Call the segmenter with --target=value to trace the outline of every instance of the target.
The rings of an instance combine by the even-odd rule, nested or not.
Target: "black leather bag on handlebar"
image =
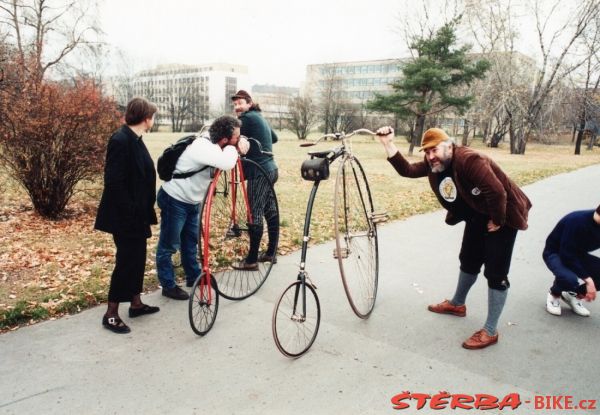
[[[314,181],[325,180],[329,178],[329,160],[326,158],[312,158],[303,162],[301,166],[301,174],[303,179],[309,181]]]

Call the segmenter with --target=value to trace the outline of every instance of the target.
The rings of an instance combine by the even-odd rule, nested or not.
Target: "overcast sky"
[[[107,41],[132,57],[138,70],[163,63],[183,63],[196,64],[220,62],[244,64],[248,66],[251,82],[291,86],[299,86],[304,79],[306,64],[340,61],[395,58],[407,55],[398,31],[402,2],[398,0],[304,0],[297,1],[269,0],[105,0],[101,4],[101,22]]]

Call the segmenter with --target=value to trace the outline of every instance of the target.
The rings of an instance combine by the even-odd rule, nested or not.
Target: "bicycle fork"
[[[315,199],[320,182],[320,180],[314,182],[307,205],[305,217],[301,255],[300,269],[299,271],[297,280],[300,282],[297,286],[294,296],[293,312],[291,318],[293,321],[304,322],[306,318],[306,294],[307,274],[305,270],[306,264],[306,259],[308,247],[308,243],[310,239],[310,222]],[[302,301],[300,313],[298,313],[298,302],[300,293],[301,295]],[[309,284],[316,289],[316,286],[309,280]]]

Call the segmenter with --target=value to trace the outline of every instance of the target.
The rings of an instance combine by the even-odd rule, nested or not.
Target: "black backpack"
[[[197,137],[196,135],[191,135],[182,138],[164,150],[162,155],[157,159],[157,171],[160,179],[164,181],[169,181],[173,179],[185,178],[190,177],[197,173],[203,171],[209,167],[208,165],[199,170],[183,173],[173,173],[175,169],[178,159],[185,150]]]

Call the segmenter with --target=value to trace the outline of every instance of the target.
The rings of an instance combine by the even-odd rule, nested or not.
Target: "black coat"
[[[144,143],[127,125],[123,125],[118,131],[113,134],[108,143],[104,176],[104,188],[98,210],[94,229],[121,236],[146,237],[151,237],[150,225],[158,223],[154,207],[156,196],[156,175],[154,164]]]

